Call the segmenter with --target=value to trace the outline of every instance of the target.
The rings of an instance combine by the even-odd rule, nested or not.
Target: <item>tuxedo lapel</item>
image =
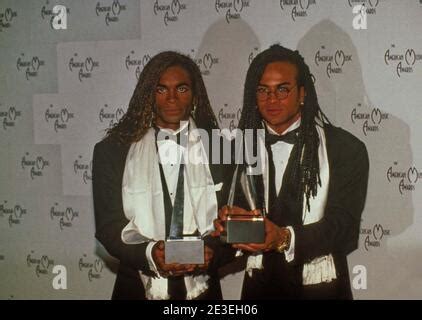
[[[223,143],[220,139],[220,153],[219,151],[220,157],[216,163],[212,163],[213,161],[212,157],[213,153],[212,136],[212,130],[208,128],[200,128],[207,132],[209,138],[208,145],[208,151],[205,145],[204,148],[207,154],[210,172],[215,186],[216,186],[216,193],[218,205],[219,208],[227,204],[227,195],[224,188],[219,186],[225,186],[231,183],[227,180],[232,176],[228,173],[230,165],[228,164],[223,164]]]

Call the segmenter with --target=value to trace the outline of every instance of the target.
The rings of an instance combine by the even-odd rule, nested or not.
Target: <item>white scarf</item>
[[[306,197],[304,197],[303,211],[302,216],[303,224],[305,225],[317,222],[323,217],[327,200],[329,183],[329,166],[326,145],[325,133],[323,128],[316,126],[320,141],[318,152],[320,171],[321,185],[316,196],[309,199],[311,211],[307,211],[306,201]],[[302,276],[303,280],[303,285],[307,285],[316,284],[324,282],[329,282],[336,278],[336,271],[333,258],[331,254],[318,257],[309,262],[304,264]],[[265,148],[261,148],[261,152],[260,156],[263,164],[263,175],[265,190],[265,202],[268,206],[268,179],[269,172],[268,159],[268,155]],[[246,271],[251,274],[252,269],[263,269],[262,260],[262,254],[248,256]]]
[[[123,206],[125,215],[129,222],[122,231],[122,241],[127,244],[136,244],[151,241],[165,240],[165,213],[157,152],[155,142],[155,132],[151,127],[140,141],[132,144],[127,155],[123,177],[122,190]],[[194,123],[191,119],[187,148],[185,152],[185,195],[186,193],[184,211],[191,211],[195,218],[199,232],[203,236],[214,230],[213,221],[217,216],[218,208],[216,194],[218,187],[214,184],[208,164],[208,159]],[[150,277],[139,271],[148,299],[168,299],[167,286],[167,279],[160,277]],[[205,275],[184,277],[187,290],[187,299],[193,299],[203,292],[208,288],[207,281],[209,277]]]

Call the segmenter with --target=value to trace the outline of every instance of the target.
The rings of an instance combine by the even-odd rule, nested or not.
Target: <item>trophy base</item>
[[[225,227],[225,231],[220,237],[221,240],[227,243],[233,244],[236,243],[265,243],[265,224],[263,216],[258,217],[244,216],[237,216],[231,217],[229,216],[226,222]]]
[[[202,239],[194,237],[185,237],[181,239],[170,239],[165,242],[165,263],[168,264],[172,263],[189,264],[204,264],[204,243]]]

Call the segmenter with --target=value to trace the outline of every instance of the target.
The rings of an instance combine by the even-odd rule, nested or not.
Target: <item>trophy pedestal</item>
[[[265,224],[263,216],[255,216],[245,215],[246,216],[237,215],[235,216],[228,216],[227,220],[225,223],[225,232],[220,236],[221,240],[227,243],[233,244],[234,243],[265,243]]]
[[[204,264],[204,243],[202,239],[195,237],[185,237],[181,239],[170,239],[165,242],[165,263],[167,264],[171,263],[190,264]]]

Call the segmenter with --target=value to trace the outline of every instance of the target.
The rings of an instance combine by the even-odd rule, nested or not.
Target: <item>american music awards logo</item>
[[[141,57],[139,59],[132,56],[136,53],[133,49],[128,56],[125,59],[125,65],[127,70],[134,70],[135,76],[138,81],[142,70],[152,57],[148,54],[145,54]]]
[[[7,222],[8,220],[9,227],[20,224],[23,218],[23,216],[27,214],[27,210],[20,205],[21,204],[9,205],[7,200],[4,200],[2,204],[0,204],[0,217],[7,217]]]
[[[374,15],[377,13],[376,10],[377,7],[380,2],[379,0],[347,0],[348,3],[350,7],[355,7],[353,6],[361,5],[365,7],[366,14],[369,15]]]
[[[398,162],[394,162],[393,166],[389,167],[386,172],[386,177],[389,183],[393,182],[398,183],[398,190],[401,195],[406,192],[413,191],[415,190],[415,187],[418,181],[422,179],[422,171],[418,170],[415,166],[410,167],[403,170],[397,168]]]
[[[1,122],[3,130],[8,130],[8,128],[15,127],[17,118],[19,118],[23,115],[21,111],[16,109],[16,107],[12,106],[9,107],[9,108],[4,111],[0,110],[0,118],[4,117],[3,118]],[[0,103],[0,107],[2,106]]]
[[[351,120],[353,124],[357,124],[362,125],[362,130],[365,136],[369,133],[379,132],[382,123],[389,119],[389,114],[381,111],[379,108],[375,107],[371,110],[366,112],[361,111],[362,104],[358,102],[357,107],[352,109],[351,116]]]
[[[47,255],[43,255],[40,257],[34,257],[34,252],[35,251],[31,250],[31,253],[27,255],[27,265],[28,267],[32,267],[36,266],[34,270],[37,277],[40,277],[40,275],[44,276],[48,274],[51,272],[51,268],[54,264],[54,260],[50,259]]]
[[[422,59],[422,54],[416,53],[414,49],[410,48],[403,50],[398,50],[393,43],[390,48],[385,51],[384,56],[384,61],[386,65],[394,67],[395,72],[399,78],[404,74],[409,74],[414,72],[414,68]]]
[[[9,28],[12,26],[12,22],[17,16],[17,12],[10,8],[11,7],[1,10],[0,8],[0,32],[4,31],[2,30],[5,29]]]
[[[120,4],[119,0],[114,0],[111,5],[104,5],[100,2],[97,2],[95,9],[95,14],[96,12],[97,17],[104,16],[104,19],[107,26],[111,25],[109,24],[118,22],[120,17],[120,13],[127,10],[127,6],[122,4]]]
[[[69,71],[73,73],[73,72],[77,72],[79,81],[82,83],[83,79],[90,78],[92,77],[92,73],[99,68],[99,62],[95,60],[91,57],[90,56],[83,58],[78,57],[78,53],[74,53],[73,57],[70,58],[68,64]]]
[[[73,166],[74,171],[75,175],[81,176],[82,180],[85,184],[91,183],[92,179],[92,160],[87,163],[87,162],[82,161],[82,156],[80,155],[77,157],[79,158],[74,161]]]
[[[45,66],[45,61],[40,59],[38,56],[34,56],[29,58],[26,58],[24,53],[21,53],[17,60],[16,65],[18,72],[20,72],[24,74],[26,79],[29,80],[32,78],[37,77],[39,72],[40,68],[41,67]]]
[[[156,0],[153,6],[153,11],[155,16],[160,15],[163,17],[163,21],[166,27],[170,23],[172,23],[178,21],[180,13],[187,9],[187,8],[186,4],[182,1],[178,0],[166,0],[168,1],[162,0]]]
[[[229,126],[228,127],[230,131],[236,129],[241,116],[241,108],[237,108],[237,111],[234,112],[230,111],[234,109],[228,108],[228,104],[225,103],[223,107],[218,111],[217,116],[218,120],[220,124],[223,124],[223,122],[229,122]]]
[[[104,107],[100,109],[99,114],[98,112],[98,117],[101,124],[104,124],[109,128],[113,127],[116,123],[118,123],[125,113],[124,108],[122,107],[111,107],[107,104],[104,104]]]
[[[56,133],[60,130],[64,130],[68,128],[68,126],[73,120],[75,116],[74,113],[70,112],[69,111],[68,107],[64,107],[59,109],[55,108],[51,103],[49,107],[49,108],[46,109],[45,114],[44,113],[46,123],[48,123],[52,124],[53,128]]]
[[[191,49],[190,54],[187,55],[198,65],[199,69],[200,67],[201,74],[205,76],[210,75],[212,69],[214,65],[219,64],[219,58],[210,52],[205,53],[199,57],[194,57],[195,53],[195,49]]]
[[[226,15],[225,16],[226,21],[228,24],[232,20],[240,19],[242,11],[249,7],[250,7],[250,0],[215,0],[215,9],[217,13]]]
[[[282,12],[283,11],[288,11],[289,8],[290,10],[290,15],[293,21],[296,21],[297,18],[303,18],[308,16],[308,11],[311,6],[315,6],[316,4],[316,0],[281,0],[279,1]]]
[[[34,180],[36,176],[37,177],[43,176],[43,175],[45,168],[49,166],[49,161],[44,159],[42,156],[31,157],[29,153],[30,152],[26,152],[24,156],[22,157],[21,162],[22,169],[25,170],[29,168],[29,173],[31,180]]]
[[[326,48],[323,44],[320,49],[315,53],[314,60],[316,66],[320,67],[325,66],[326,72],[327,77],[330,78],[339,74],[342,74],[344,70],[343,69],[348,63],[352,61],[352,55],[348,54],[341,49],[336,49],[335,53],[325,53]]]
[[[49,215],[50,215],[51,220],[56,220],[56,222],[58,218],[58,224],[60,228],[61,231],[62,229],[72,227],[74,219],[79,217],[79,212],[75,210],[71,207],[61,208],[59,208],[59,204],[56,202],[50,209]]]
[[[83,258],[82,256],[79,260],[78,266],[79,264],[79,270],[82,272],[86,272],[88,277],[88,279],[91,283],[94,279],[101,279],[102,272],[104,268],[104,264],[102,260],[98,258],[96,258],[93,262],[89,260],[86,259],[88,255],[84,254],[83,253]]]
[[[382,241],[382,239],[386,236],[390,236],[390,229],[387,229],[380,224],[375,224],[370,228],[366,228],[362,227],[360,230],[360,234],[365,237],[363,242],[365,250],[369,251],[371,247],[377,248],[381,247]]]
[[[55,17],[59,14],[58,13],[54,13],[53,10],[53,5],[50,7],[48,7],[49,3],[49,0],[47,0],[46,3],[46,5],[43,5],[41,9],[41,16],[42,20],[46,20],[50,22],[50,27],[54,30],[53,22],[54,18]],[[70,13],[69,8],[68,9],[67,7],[65,12],[68,14]]]

